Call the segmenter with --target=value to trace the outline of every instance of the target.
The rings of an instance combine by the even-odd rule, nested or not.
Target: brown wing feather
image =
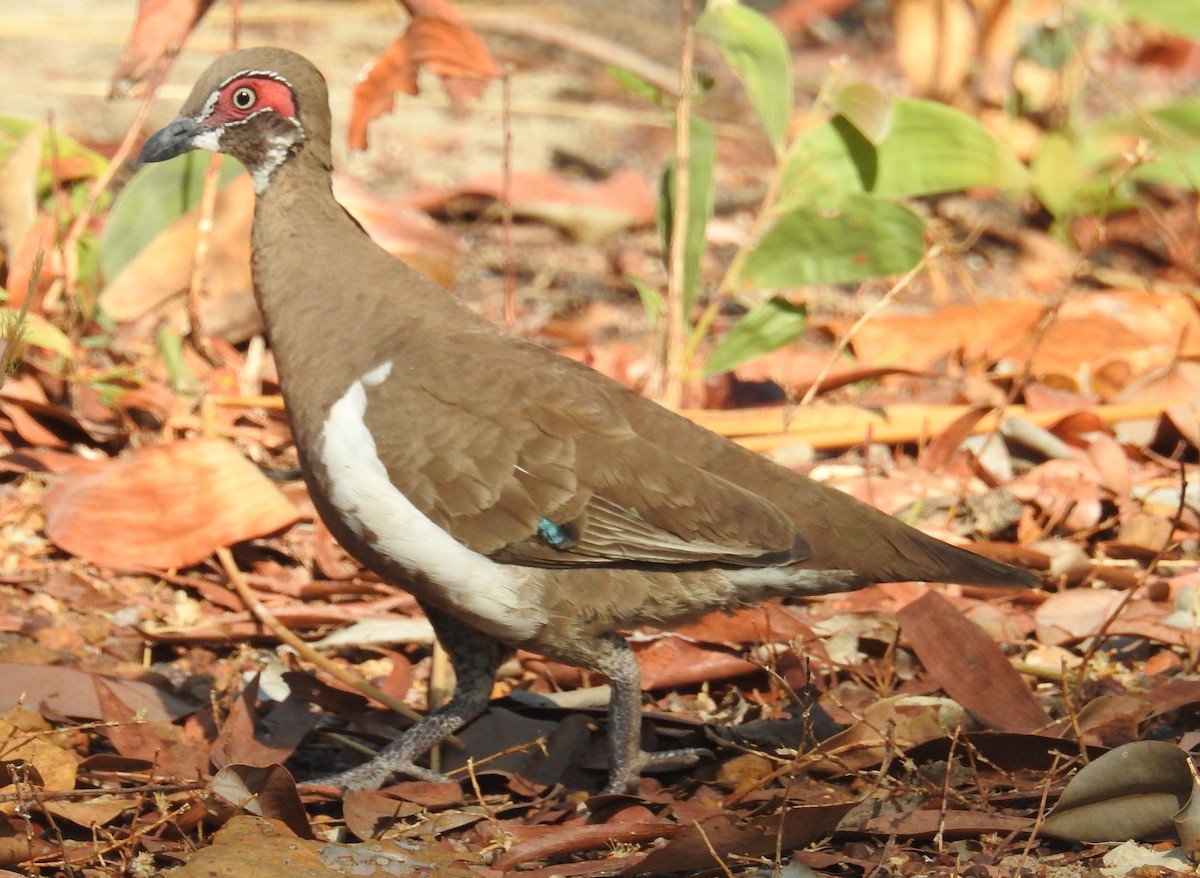
[[[508,562],[553,566],[616,563],[684,564],[716,562],[754,566],[800,560],[809,554],[788,516],[771,502],[675,456],[651,437],[637,435],[623,414],[622,405],[638,400],[581,366],[563,371],[557,359],[553,386],[538,383],[548,353],[530,344],[494,346],[495,338],[489,331],[464,332],[407,347],[397,359],[387,382],[367,390],[367,424],[374,434],[392,437],[383,460],[393,484],[429,517],[469,548]],[[556,548],[538,533],[543,520],[562,527],[568,539]],[[473,361],[469,374],[460,374],[453,366],[468,355]],[[409,357],[426,359],[421,370],[403,368]],[[446,367],[429,368],[430,357]]]

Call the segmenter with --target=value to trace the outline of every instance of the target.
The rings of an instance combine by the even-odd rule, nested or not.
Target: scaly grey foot
[[[449,657],[457,678],[455,693],[449,702],[406,731],[365,764],[337,773],[320,777],[307,783],[333,786],[343,789],[378,789],[394,775],[436,782],[452,780],[445,775],[417,765],[416,761],[486,710],[497,671],[508,650],[503,644],[424,604],[424,609]]]

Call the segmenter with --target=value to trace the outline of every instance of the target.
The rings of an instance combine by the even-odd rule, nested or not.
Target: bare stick
[[[314,649],[275,618],[252,591],[228,548],[222,546],[216,550],[216,554],[232,587],[258,622],[299,655],[333,677],[412,721],[419,721],[423,718],[410,708],[355,674],[335,664]]]

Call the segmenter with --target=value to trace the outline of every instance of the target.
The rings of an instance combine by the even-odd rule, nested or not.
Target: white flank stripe
[[[391,361],[366,372],[332,407],[318,443],[318,456],[325,467],[332,487],[330,499],[352,529],[364,539],[374,538],[373,548],[408,571],[423,573],[451,604],[478,618],[487,632],[517,642],[531,637],[540,626],[537,616],[519,597],[526,578],[519,568],[498,564],[459,543],[429,519],[392,484],[364,418],[367,407],[366,388],[380,384],[391,374]]]

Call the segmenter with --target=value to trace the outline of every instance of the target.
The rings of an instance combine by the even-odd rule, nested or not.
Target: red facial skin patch
[[[265,109],[271,109],[286,117],[295,118],[296,112],[291,88],[283,82],[264,76],[244,76],[230,82],[222,88],[215,107],[205,121],[209,125],[220,125],[230,122],[243,120]],[[234,104],[234,95],[241,89],[249,89],[254,93],[256,100],[243,110]]]

